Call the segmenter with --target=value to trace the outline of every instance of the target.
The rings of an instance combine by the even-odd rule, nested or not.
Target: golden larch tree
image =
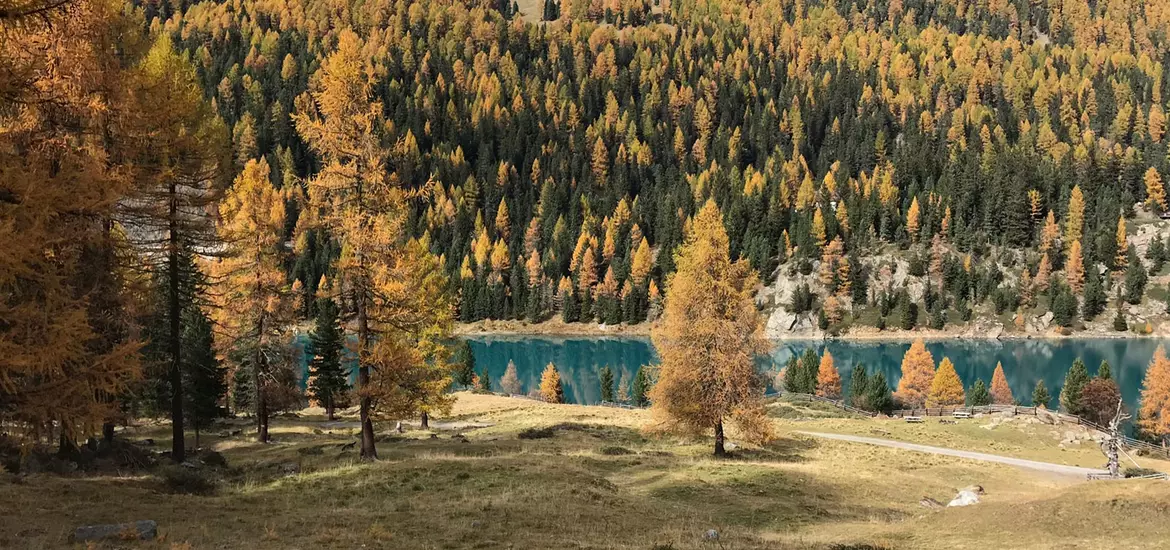
[[[552,403],[563,403],[564,399],[564,394],[562,382],[558,370],[551,361],[542,372],[540,384],[540,391],[541,397],[545,402]]]
[[[908,407],[921,407],[925,402],[935,375],[935,366],[932,355],[926,348],[923,339],[916,339],[904,356],[901,367],[901,377],[895,397]]]
[[[1156,350],[1145,374],[1142,386],[1138,425],[1147,434],[1164,439],[1170,434],[1170,360],[1166,356],[1163,346],[1159,345]]]
[[[1118,219],[1116,233],[1116,242],[1117,248],[1114,263],[1115,270],[1119,273],[1123,271],[1128,266],[1128,247],[1129,249],[1127,234],[1126,223],[1124,215],[1120,215]]]
[[[1167,203],[1162,179],[1156,168],[1150,166],[1144,175],[1144,181],[1147,193],[1146,206],[1151,209],[1159,213],[1167,211]]]
[[[1084,286],[1084,271],[1082,247],[1080,241],[1074,241],[1069,249],[1068,258],[1066,266],[1066,276],[1067,282],[1074,293],[1079,295],[1082,291]]]
[[[125,76],[114,48],[108,47],[116,25],[134,26],[122,18],[120,5],[82,0],[71,2],[5,2],[0,21],[0,177],[0,327],[0,424],[21,446],[56,433],[59,441],[72,443],[107,422],[119,410],[112,397],[125,393],[140,374],[137,343],[114,335],[125,321],[116,311],[122,290],[109,257],[117,245],[110,224],[119,200],[131,190],[132,180],[110,163],[104,122],[123,109],[119,99]]]
[[[917,197],[914,197],[908,210],[906,216],[906,228],[907,232],[910,237],[912,242],[917,242],[919,237],[920,225],[920,207]]]
[[[772,438],[771,426],[765,418],[761,400],[766,384],[756,373],[755,358],[768,351],[769,345],[763,334],[763,324],[754,302],[754,289],[759,281],[745,258],[732,263],[729,256],[729,241],[720,211],[713,200],[708,200],[695,216],[675,257],[676,271],[669,276],[662,320],[652,330],[652,339],[661,361],[657,369],[659,379],[650,392],[653,414],[660,429],[689,432],[715,431],[715,455],[724,455],[724,421],[730,419],[748,439],[759,442]]]
[[[1016,403],[1014,397],[1006,379],[1001,361],[998,362],[993,374],[990,391],[992,398],[994,404],[1009,405]]]
[[[834,364],[833,358],[830,352],[826,349],[820,360],[817,377],[816,395],[832,399],[838,399],[841,395],[841,379],[838,371]]]
[[[250,370],[255,395],[253,402],[257,425],[257,439],[261,442],[268,442],[268,425],[267,386],[271,377],[270,358],[288,355],[279,351],[287,347],[287,329],[294,316],[292,291],[286,281],[284,266],[290,255],[282,240],[286,219],[284,199],[270,182],[270,168],[266,160],[249,160],[220,205],[219,232],[225,248],[224,257],[214,265],[212,272],[218,284],[216,318],[226,338],[218,342],[225,357],[242,357],[239,367]]]
[[[953,364],[948,357],[944,357],[940,363],[931,383],[926,403],[926,407],[941,407],[958,406],[964,404],[965,398],[963,386]]]
[[[440,265],[425,247],[407,237],[408,199],[425,197],[424,191],[411,186],[388,169],[387,127],[381,103],[372,101],[374,71],[369,67],[359,37],[349,29],[339,33],[337,49],[324,60],[316,78],[312,98],[294,118],[298,132],[321,159],[322,169],[308,183],[309,207],[304,214],[314,218],[314,225],[327,230],[342,246],[335,268],[351,303],[357,339],[359,413],[361,428],[361,456],[366,459],[376,458],[373,422],[374,413],[386,418],[441,409],[450,404],[443,392],[446,364],[442,342],[451,331],[452,307]],[[476,269],[483,271],[489,246],[476,244]]]

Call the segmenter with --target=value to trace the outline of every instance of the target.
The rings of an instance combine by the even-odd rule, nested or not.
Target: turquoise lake
[[[945,356],[951,358],[964,385],[968,387],[981,377],[988,385],[997,361],[1002,363],[1014,396],[1029,405],[1032,391],[1038,379],[1044,379],[1052,398],[1049,408],[1055,407],[1064,378],[1074,359],[1081,356],[1092,375],[1103,360],[1108,360],[1127,406],[1133,410],[1137,406],[1143,376],[1156,347],[1170,341],[1154,339],[1065,339],[1061,340],[939,340],[925,344],[937,363]],[[618,381],[625,375],[631,382],[638,368],[658,361],[648,338],[613,337],[481,336],[468,338],[476,359],[477,373],[487,368],[496,391],[509,361],[514,362],[525,393],[537,387],[541,373],[550,361],[558,367],[564,385],[566,402],[582,404],[597,404],[600,400],[599,368],[609,365]],[[761,369],[774,373],[791,357],[812,348],[820,355],[827,348],[833,355],[847,392],[853,365],[863,362],[871,372],[880,369],[894,388],[900,378],[902,358],[911,342],[832,341],[776,340],[771,356],[761,361]],[[302,382],[307,367],[302,354]]]
[[[1062,340],[939,340],[925,344],[937,363],[945,356],[950,358],[965,386],[970,387],[979,377],[989,384],[997,361],[1002,363],[1014,396],[1028,405],[1037,380],[1043,379],[1052,397],[1050,408],[1057,406],[1057,398],[1065,376],[1075,358],[1082,357],[1092,375],[1103,360],[1108,360],[1128,407],[1135,408],[1139,398],[1143,375],[1157,346],[1168,341],[1151,339],[1066,339]],[[477,372],[487,368],[496,389],[509,360],[514,362],[525,393],[538,386],[541,371],[551,360],[561,373],[567,402],[593,405],[601,400],[597,373],[602,366],[609,365],[619,380],[623,375],[632,378],[638,367],[658,361],[649,339],[600,337],[564,338],[526,337],[469,337],[476,360]],[[776,341],[771,357],[761,362],[761,368],[774,373],[791,357],[812,348],[820,355],[827,348],[840,372],[846,392],[853,365],[863,362],[871,373],[880,368],[894,388],[900,378],[902,358],[911,342],[827,341]]]

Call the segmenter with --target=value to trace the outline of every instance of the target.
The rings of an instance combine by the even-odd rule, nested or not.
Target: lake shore
[[[860,327],[839,335],[829,335],[820,331],[785,333],[776,334],[771,331],[766,336],[771,340],[824,340],[868,342],[875,341],[910,341],[920,339],[927,341],[966,340],[989,341],[1105,339],[1164,339],[1170,337],[1165,331],[1156,330],[1148,334],[1091,329],[1070,332],[1066,334],[1056,328],[1041,332],[1012,332],[1001,330],[981,330],[972,325],[962,325],[942,330],[924,329],[907,330],[895,329],[878,330],[873,327]],[[648,337],[654,324],[649,322],[632,325],[608,325],[593,323],[566,323],[557,318],[538,323],[515,320],[484,320],[471,323],[458,323],[453,332],[459,336],[537,336],[560,337]]]

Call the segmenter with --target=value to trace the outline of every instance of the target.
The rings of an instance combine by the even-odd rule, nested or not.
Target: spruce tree
[[[488,369],[489,368],[485,367],[478,378],[478,386],[477,391],[484,393],[492,393],[492,387]]]
[[[967,404],[971,406],[983,406],[990,405],[992,401],[990,393],[987,386],[982,379],[977,379],[967,397]]]
[[[1087,320],[1091,320],[1104,311],[1107,303],[1107,297],[1103,285],[1101,277],[1094,266],[1090,265],[1091,269],[1088,270],[1084,291],[1083,317]]]
[[[475,378],[475,357],[469,342],[465,339],[461,339],[456,345],[453,357],[455,368],[453,379],[455,383],[465,388],[469,388],[473,385]]]
[[[307,353],[311,358],[309,362],[310,383],[308,388],[311,395],[325,409],[327,420],[333,421],[337,404],[344,392],[348,390],[348,377],[342,365],[342,352],[344,348],[344,337],[339,318],[339,308],[332,299],[323,298],[317,301],[317,313],[314,330],[309,335],[310,340]]]
[[[857,408],[868,410],[867,400],[866,400],[868,388],[868,375],[864,364],[858,362],[853,370],[850,378],[849,401],[850,406]]]
[[[869,410],[880,413],[887,414],[893,410],[894,404],[893,396],[890,389],[883,372],[879,370],[872,376],[868,377],[866,396],[866,400]]]
[[[189,307],[183,314],[184,367],[186,404],[185,411],[189,424],[195,432],[195,447],[198,448],[200,443],[200,431],[210,426],[213,421],[226,415],[226,410],[219,404],[227,391],[227,370],[218,359],[214,348],[212,326],[210,321],[199,307]]]
[[[613,372],[608,365],[601,367],[599,374],[599,379],[601,391],[601,400],[604,402],[614,402],[614,377]]]
[[[649,402],[647,395],[650,386],[645,367],[639,369],[635,375],[633,383],[631,387],[631,403],[636,406],[641,407],[647,406]]]
[[[1082,359],[1078,357],[1073,363],[1065,379],[1060,395],[1060,405],[1066,412],[1076,415],[1081,413],[1081,395],[1085,386],[1090,380],[1086,367]]]
[[[1098,370],[1097,377],[1104,380],[1111,380],[1112,378],[1111,366],[1107,360],[1102,360]]]
[[[1050,402],[1051,398],[1047,388],[1043,380],[1038,380],[1032,395],[1032,404],[1036,407],[1043,407],[1047,408]]]

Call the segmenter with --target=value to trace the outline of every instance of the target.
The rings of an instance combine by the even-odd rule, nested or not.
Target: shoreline
[[[913,331],[896,330],[888,331],[867,330],[835,336],[813,333],[779,335],[767,334],[766,338],[771,341],[818,341],[873,342],[883,341],[908,342],[919,339],[926,341],[951,341],[960,340],[990,342],[1003,341],[1118,340],[1170,339],[1170,335],[1156,332],[1149,334],[1084,331],[1063,334],[1058,331],[1026,334],[1002,332],[995,335],[969,333],[971,326],[952,331],[917,330]],[[505,320],[484,320],[471,323],[457,323],[453,331],[454,335],[464,337],[582,337],[649,338],[653,322],[634,325],[608,325],[588,323],[565,323],[559,320],[552,320],[534,324],[525,321]]]

